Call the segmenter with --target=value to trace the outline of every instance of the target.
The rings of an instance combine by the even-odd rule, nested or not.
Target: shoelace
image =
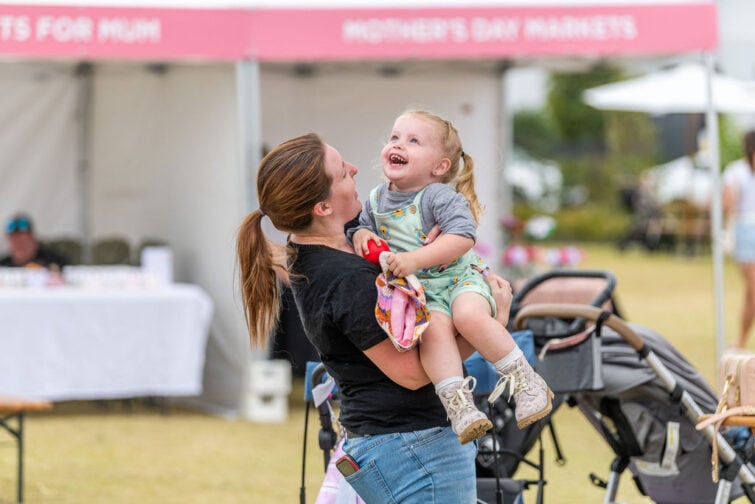
[[[456,413],[460,412],[470,406],[466,396],[466,392],[472,392],[476,386],[476,379],[469,375],[462,383],[460,387],[450,392],[445,396],[448,401],[448,409],[453,412]]]
[[[502,375],[488,398],[489,403],[494,403],[503,393],[507,385],[509,385],[509,401],[514,394],[525,390],[527,383],[525,371],[523,366],[520,363],[512,373]]]

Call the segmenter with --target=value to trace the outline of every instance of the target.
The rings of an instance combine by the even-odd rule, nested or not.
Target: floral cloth
[[[388,335],[395,347],[400,351],[405,351],[415,346],[419,341],[421,335],[429,324],[430,314],[427,307],[423,288],[414,275],[404,278],[395,276],[390,272],[379,274],[376,280],[376,285],[378,292],[378,298],[375,309],[376,318],[380,326]]]

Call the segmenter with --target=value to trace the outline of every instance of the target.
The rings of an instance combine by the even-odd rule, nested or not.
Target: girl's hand
[[[355,253],[362,256],[369,252],[368,243],[371,240],[378,244],[382,241],[375,233],[367,229],[360,229],[353,234],[352,241]]]
[[[390,253],[385,260],[389,270],[393,272],[393,274],[399,277],[405,277],[414,273],[417,269],[416,262],[413,260],[412,253]]]

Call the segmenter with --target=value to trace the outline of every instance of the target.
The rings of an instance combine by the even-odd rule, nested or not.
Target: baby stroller
[[[489,415],[495,426],[478,441],[477,472],[479,480],[497,477],[512,478],[522,463],[537,472],[537,480],[517,480],[537,487],[536,503],[544,503],[545,469],[543,434],[547,431],[554,451],[556,464],[563,465],[566,461],[562,453],[555,427],[553,416],[568,396],[554,389],[553,410],[549,416],[521,430],[516,425],[513,409],[506,399],[507,394],[502,395],[493,405],[488,405],[486,391],[493,386],[497,377],[491,366],[487,366],[493,378],[481,377],[480,364],[472,357],[466,363],[470,373],[477,377],[476,400],[480,409],[484,411],[489,407]],[[512,301],[510,330],[518,345],[523,351],[534,368],[540,372],[540,365],[535,354],[543,345],[542,336],[554,330],[532,321],[531,327],[524,331],[516,331],[513,327],[514,316],[524,305],[535,302],[573,300],[596,306],[603,306],[618,314],[616,304],[611,297],[615,283],[613,277],[602,272],[583,271],[575,272],[565,272],[561,270],[554,270],[537,277],[518,288]],[[537,445],[537,457],[527,456]]]
[[[710,428],[698,433],[694,427],[703,413],[714,411],[717,403],[716,394],[693,367],[660,335],[644,327],[627,324],[619,315],[610,296],[616,281],[607,272],[557,271],[532,280],[512,308],[515,312],[513,325],[515,329],[531,328],[535,336],[535,345],[541,355],[537,370],[544,376],[556,393],[564,394],[566,403],[578,408],[613,450],[615,455],[607,480],[591,475],[592,482],[606,489],[604,503],[614,503],[621,475],[628,467],[639,490],[656,502],[666,504],[725,503],[744,494],[753,502],[755,477],[751,463],[742,460],[727,439]],[[562,292],[561,302],[521,303],[530,291],[534,293],[545,280],[584,277],[605,278],[606,286],[592,304],[565,302],[568,293]],[[711,444],[714,436],[718,437],[722,479],[718,485],[712,482],[710,471]]]

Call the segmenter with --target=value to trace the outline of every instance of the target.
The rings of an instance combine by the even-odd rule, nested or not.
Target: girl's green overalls
[[[488,302],[495,317],[496,305],[489,288],[481,275],[469,266],[474,264],[484,269],[486,266],[481,258],[471,249],[451,263],[441,272],[437,266],[416,271],[415,274],[424,287],[428,306],[431,311],[439,311],[451,316],[451,306],[454,300],[460,293],[475,292],[483,296]],[[385,186],[380,186],[373,189],[370,194],[372,212],[377,228],[377,234],[389,244],[392,252],[397,253],[415,250],[423,246],[426,236],[422,227],[421,208],[420,204],[424,189],[420,190],[410,204],[394,211],[381,213],[377,211],[380,189]]]

